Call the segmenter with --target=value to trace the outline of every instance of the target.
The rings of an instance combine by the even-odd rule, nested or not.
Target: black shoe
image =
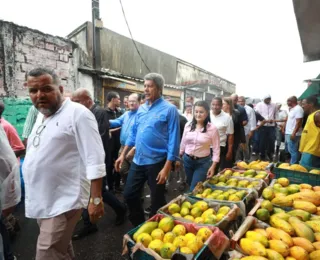
[[[115,225],[118,226],[123,224],[127,219],[127,208],[125,208],[125,210],[122,214],[118,214],[116,217]]]
[[[92,225],[82,227],[79,231],[78,231],[72,236],[72,240],[78,240],[89,235],[90,234],[97,232],[98,230],[97,226],[94,224],[90,224]]]
[[[144,213],[148,215],[151,213],[151,204],[150,206],[144,209]]]

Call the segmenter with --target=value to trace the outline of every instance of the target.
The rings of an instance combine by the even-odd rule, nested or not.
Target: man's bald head
[[[75,102],[79,103],[83,105],[89,109],[93,106],[94,103],[93,100],[91,93],[85,88],[78,88],[77,90],[73,92],[71,100],[74,102]]]
[[[136,111],[139,107],[141,99],[141,95],[140,95],[136,93],[132,93],[128,98],[128,106],[130,111]]]
[[[234,94],[231,95],[231,97],[233,104],[237,104],[238,102],[238,95],[234,93]]]

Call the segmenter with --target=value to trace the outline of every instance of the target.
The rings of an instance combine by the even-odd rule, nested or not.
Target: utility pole
[[[101,70],[101,53],[100,34],[100,28],[102,28],[102,22],[100,18],[99,0],[92,0],[92,58],[93,68],[96,72]],[[94,87],[94,92],[95,100],[99,100],[99,97],[101,97],[102,90],[102,86],[100,78],[98,73],[97,73],[93,75]]]

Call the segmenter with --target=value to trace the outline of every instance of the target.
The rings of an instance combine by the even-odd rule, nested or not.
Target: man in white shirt
[[[222,105],[223,103],[221,97],[215,97],[212,101],[211,106],[210,121],[218,130],[220,138],[220,161],[216,168],[216,172],[219,168],[224,170],[226,161],[231,161],[233,157],[233,148],[234,132],[234,128],[233,121],[230,115],[222,111]]]
[[[255,109],[266,121],[266,122],[261,128],[260,126],[258,134],[259,136],[259,145],[260,159],[262,160],[266,160],[266,153],[267,151],[268,158],[271,162],[273,159],[274,149],[276,136],[275,131],[275,125],[274,120],[276,120],[276,111],[277,111],[275,103],[271,103],[271,95],[267,95],[263,97],[263,101],[258,103],[255,108]],[[260,125],[261,123],[262,122],[257,123]]]
[[[287,111],[281,109],[282,105],[280,103],[276,103],[277,107],[276,119],[275,121],[277,125],[276,130],[276,155],[279,156],[280,148],[282,142],[284,142],[284,129],[285,123],[287,119],[288,115]]]
[[[55,72],[44,68],[38,68],[28,72],[27,85],[31,100],[40,113],[28,139],[27,153],[23,165],[23,175],[25,183],[25,205],[26,217],[37,219],[40,230],[37,245],[36,260],[64,259],[69,260],[74,259],[74,255],[71,240],[73,230],[80,217],[82,209],[88,206],[88,210],[91,220],[94,224],[104,213],[104,208],[101,197],[102,183],[102,177],[106,174],[104,161],[105,156],[95,117],[88,109],[83,106],[63,97],[63,89]],[[88,205],[90,193],[91,195],[90,202]]]
[[[239,146],[237,153],[237,157],[236,155],[237,160],[244,160],[248,162],[249,162],[250,158],[250,152],[249,141],[253,134],[253,132],[256,128],[256,124],[257,125],[255,112],[250,106],[246,105],[246,101],[244,96],[240,96],[238,99],[238,103],[242,106],[243,106],[246,112],[248,118],[248,122],[244,127],[245,134],[246,138],[246,142],[245,146]]]
[[[290,164],[295,164],[299,162],[299,145],[302,132],[302,121],[304,116],[304,112],[302,108],[298,103],[297,99],[295,96],[291,96],[293,97],[288,98],[287,103],[288,107],[290,108],[287,120],[285,126],[285,141],[289,152],[291,156]]]

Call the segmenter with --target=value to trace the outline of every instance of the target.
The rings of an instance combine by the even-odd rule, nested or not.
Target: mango
[[[186,254],[193,254],[193,251],[187,247],[181,247],[180,250],[181,253]]]
[[[138,236],[143,233],[151,234],[152,231],[158,227],[158,222],[148,222],[144,223],[134,234],[133,237],[134,241],[137,241]]]
[[[160,254],[162,258],[167,259],[171,259],[172,254],[173,254],[176,249],[176,247],[171,243],[164,243],[160,250]]]
[[[320,232],[316,232],[315,234],[314,232],[315,239],[316,241],[320,241]]]
[[[180,236],[180,235],[184,236],[186,233],[186,229],[183,225],[179,224],[175,226],[174,227],[172,230],[172,234],[173,232],[176,236]]]
[[[293,236],[295,233],[295,231],[293,227],[286,221],[277,217],[271,216],[270,219],[270,225],[273,227],[280,229],[284,231],[290,235]]]
[[[281,212],[285,213],[285,211],[284,210],[280,208],[275,207],[274,206],[273,211],[276,215],[276,213],[281,213]]]
[[[156,229],[154,229],[151,233],[152,240],[158,239],[162,241],[164,237],[164,233],[162,229],[158,228]]]
[[[262,197],[266,200],[271,200],[275,197],[273,189],[270,187],[268,187],[264,189],[262,193]]]
[[[270,249],[271,249],[279,253],[284,257],[288,256],[289,254],[289,246],[285,243],[279,240],[269,240],[269,245]]]
[[[277,178],[277,183],[278,183],[283,187],[287,187],[289,184],[289,180],[286,178],[279,178],[278,180]]]
[[[152,238],[149,234],[145,233],[141,233],[137,238],[137,242],[136,240],[137,243],[142,243],[143,245],[143,246],[147,248],[148,246],[152,240]]]
[[[293,200],[302,201],[310,202],[316,206],[320,206],[320,196],[315,192],[311,190],[305,190],[304,192],[300,192],[291,195],[293,199]]]
[[[243,251],[247,254],[249,255],[262,256],[266,256],[266,250],[264,246],[259,242],[251,240],[252,239],[242,238],[240,241],[240,246]]]
[[[293,204],[293,200],[287,197],[290,197],[288,196],[284,197],[278,197],[274,198],[271,202],[274,204],[278,205],[282,207],[291,207]]]
[[[308,189],[312,190],[312,186],[309,184],[300,184],[300,189]]]
[[[311,229],[315,232],[320,232],[320,221],[307,221],[305,222],[310,228],[311,226]]]
[[[204,243],[210,236],[211,236],[212,232],[209,228],[205,227],[201,228],[200,228],[197,233],[197,236],[201,238]]]
[[[267,256],[269,260],[284,260],[283,256],[279,253],[277,251],[270,249],[266,249]]]
[[[277,217],[286,221],[288,221],[288,220],[291,216],[288,214],[284,212],[280,213],[277,213],[272,215],[273,217]]]
[[[172,242],[175,247],[182,247],[187,246],[188,241],[186,237],[185,239],[185,236],[178,236],[172,241],[174,242]]]
[[[290,248],[290,255],[296,259],[301,260],[309,260],[309,255],[307,251],[303,248],[298,246],[294,246]]]
[[[294,246],[298,246],[303,248],[304,249],[309,253],[315,250],[315,248],[311,242],[307,239],[302,237],[294,237],[292,238]]]
[[[181,206],[181,208],[187,207],[185,208],[191,209],[192,205],[189,201],[184,201]]]
[[[267,247],[269,246],[268,239],[264,236],[258,233],[259,232],[251,231],[247,231],[246,234],[246,238],[250,239],[254,241],[260,242],[263,246]]]
[[[254,231],[266,237],[268,237],[268,235],[265,229],[261,229],[257,228],[252,231]]]
[[[293,204],[293,208],[297,209],[301,209],[306,211],[310,213],[315,213],[317,212],[317,208],[313,203],[306,201],[294,201]]]
[[[181,209],[180,210],[180,206],[176,203],[172,203],[170,206],[169,204],[168,211],[171,215],[175,213],[179,213]]]
[[[309,255],[310,260],[319,260],[320,258],[320,250],[315,250],[317,251],[314,251],[311,253]]]
[[[313,243],[315,239],[314,234],[314,233],[310,227],[299,219],[295,217],[290,217],[289,220],[289,222],[292,226],[297,236],[302,237],[307,239],[311,242]]]
[[[267,235],[269,239],[275,240],[279,240],[285,242],[289,247],[293,246],[293,241],[290,235],[284,231],[283,230],[271,227],[268,227],[266,230]]]
[[[201,216],[203,212],[202,211],[200,208],[201,207],[196,207],[191,210],[191,214],[194,218],[199,217]]]
[[[315,250],[320,250],[320,243],[318,240],[316,243],[315,241],[312,245],[314,246]]]
[[[297,217],[303,221],[307,221],[311,218],[311,214],[308,212],[304,210],[296,209],[298,210],[293,210],[288,212],[288,214],[292,216]]]
[[[156,239],[156,240],[151,241],[149,245],[148,244],[148,248],[149,248],[158,253],[159,255],[160,253],[160,251],[163,245],[163,242],[160,240]]]
[[[267,258],[259,256],[248,256],[241,258],[241,260],[269,260]]]
[[[159,225],[158,227],[164,231],[164,233],[166,233],[172,230],[174,226],[174,222],[173,218],[169,217],[165,217],[160,220]]]
[[[270,212],[274,211],[273,210],[273,204],[268,200],[263,200],[262,204],[261,202],[261,207],[262,209],[266,209]]]
[[[268,210],[266,209],[260,208],[262,209],[258,209],[256,213],[256,216],[259,220],[264,221],[268,221],[270,217],[270,214]]]
[[[175,234],[171,233],[173,232],[168,232],[164,235],[163,242],[165,243],[169,242],[172,243],[176,237]]]

